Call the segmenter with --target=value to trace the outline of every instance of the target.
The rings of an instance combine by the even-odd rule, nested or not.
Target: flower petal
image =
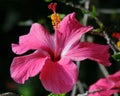
[[[117,71],[117,72],[113,74],[108,76],[108,78],[116,82],[120,81],[120,70]]]
[[[54,50],[54,43],[52,37],[46,29],[41,25],[37,23],[34,23],[31,28],[29,33],[27,35],[21,36],[20,36],[19,40],[19,44],[12,44],[12,48],[13,52],[17,54],[21,54],[31,49],[41,49],[39,48],[46,50],[47,48],[47,52],[49,49],[49,51]]]
[[[113,80],[111,81],[115,82],[115,86],[113,87],[118,88],[119,93],[120,91],[120,70],[118,71],[117,72],[113,74],[108,76],[108,79]]]
[[[107,45],[103,45],[91,43],[83,42],[78,46],[78,45],[73,48],[71,48],[71,50],[64,56],[66,56],[74,60],[78,60],[79,61],[80,60],[89,59],[97,61],[97,62],[102,64],[106,66],[110,66],[111,64],[109,60],[110,55],[109,52],[109,46]]]
[[[47,90],[56,94],[66,93],[66,92],[70,91],[75,83],[76,83],[78,75],[78,70],[76,65],[71,61],[65,58],[63,59],[62,59],[58,62],[52,62],[51,60],[47,60],[46,63],[41,72],[40,77],[41,80],[43,85],[46,89]]]
[[[75,17],[75,13],[72,13],[68,15],[61,21],[59,26],[60,26],[58,30],[61,35],[60,39],[59,37],[60,43],[61,41],[65,43],[65,44],[61,44],[62,45],[61,47],[63,47],[63,46],[64,45],[65,45],[65,48],[62,50],[65,52],[64,50],[66,50],[66,53],[68,51],[75,42],[80,40],[81,36],[85,33],[91,30],[93,27],[89,26],[84,26],[79,23]]]
[[[93,91],[97,91],[98,90],[98,92],[96,92],[92,94],[89,94],[88,96],[110,96],[118,91],[117,90],[111,90],[113,86],[114,87],[114,84],[116,84],[110,80],[107,79],[100,79],[100,80],[98,80],[97,82],[90,86],[90,88],[89,88],[89,92],[91,92],[92,91],[93,92]],[[100,91],[99,91],[100,90]]]
[[[107,78],[103,78],[97,81],[97,82],[90,86],[89,91],[92,91],[98,89],[103,89],[101,91],[94,93],[96,94],[91,94],[88,96],[110,96],[115,93],[118,92],[120,92],[120,71],[117,71],[117,72],[113,74],[108,76]]]
[[[41,70],[43,66],[44,65],[47,58],[46,55],[47,54],[41,51],[37,51],[32,54],[24,56],[16,57],[14,58],[10,68],[11,76],[16,82],[21,83],[23,84],[25,81],[26,80],[30,77],[32,77],[38,74]]]

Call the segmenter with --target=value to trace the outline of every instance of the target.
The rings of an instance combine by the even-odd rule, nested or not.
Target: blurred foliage
[[[46,2],[50,2],[54,0],[52,0],[43,0]]]
[[[95,6],[92,6],[92,16],[94,19],[97,15],[97,14]]]

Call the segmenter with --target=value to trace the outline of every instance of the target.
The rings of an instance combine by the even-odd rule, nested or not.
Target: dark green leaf
[[[120,62],[120,52],[117,53],[111,56],[117,61]]]

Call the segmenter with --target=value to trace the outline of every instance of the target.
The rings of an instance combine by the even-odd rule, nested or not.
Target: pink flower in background
[[[97,90],[101,90],[92,94],[89,94],[89,96],[110,96],[115,93],[118,92],[120,92],[120,71],[117,72],[115,74],[111,75],[110,74],[107,78],[103,78],[97,81],[97,82],[90,86],[89,91]]]
[[[37,23],[34,23],[31,28],[29,33],[27,35],[21,36],[20,36],[19,40],[19,44],[12,44],[12,49],[14,53],[18,54],[22,54],[28,51],[29,50],[34,50],[36,51],[31,54],[22,56],[19,56],[14,58],[10,68],[11,76],[16,82],[23,84],[29,77],[33,77],[39,74],[40,73],[39,77],[45,89],[49,91],[57,94],[69,92],[76,83],[78,75],[78,70],[76,64],[74,64],[73,60],[76,61],[87,59],[95,60],[96,61],[106,66],[110,66],[109,58],[109,54],[108,49],[110,48],[106,45],[102,45],[84,42],[80,42],[80,40],[81,36],[92,29],[92,27],[90,26],[84,26],[80,24],[79,23],[76,19],[75,17],[75,13],[71,13],[65,17],[64,18],[59,24],[59,26],[55,29],[55,33],[52,35],[41,25]]]

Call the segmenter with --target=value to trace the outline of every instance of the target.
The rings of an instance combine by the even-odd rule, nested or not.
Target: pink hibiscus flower
[[[111,75],[110,74],[107,78],[103,78],[97,81],[97,82],[90,86],[89,91],[97,90],[99,91],[92,94],[89,94],[89,96],[110,96],[115,93],[118,92],[120,92],[120,71],[116,72],[115,74]]]
[[[107,66],[110,66],[108,49],[110,48],[106,45],[102,45],[84,42],[80,42],[80,39],[83,34],[91,30],[92,28],[91,26],[87,26],[87,27],[82,25],[77,21],[75,17],[75,13],[70,13],[72,14],[67,15],[59,24],[58,28],[55,28],[55,35],[51,35],[43,26],[37,23],[34,23],[31,28],[29,33],[27,34],[28,35],[20,36],[19,40],[19,44],[12,44],[12,49],[14,53],[18,54],[22,54],[28,51],[29,50],[36,50],[33,53],[28,55],[16,57],[14,58],[10,68],[11,76],[16,82],[21,83],[23,84],[29,77],[33,77],[40,73],[40,77],[39,77],[45,89],[56,94],[69,92],[75,84],[77,80],[78,74],[78,70],[76,65],[73,61],[88,59],[94,60]]]

